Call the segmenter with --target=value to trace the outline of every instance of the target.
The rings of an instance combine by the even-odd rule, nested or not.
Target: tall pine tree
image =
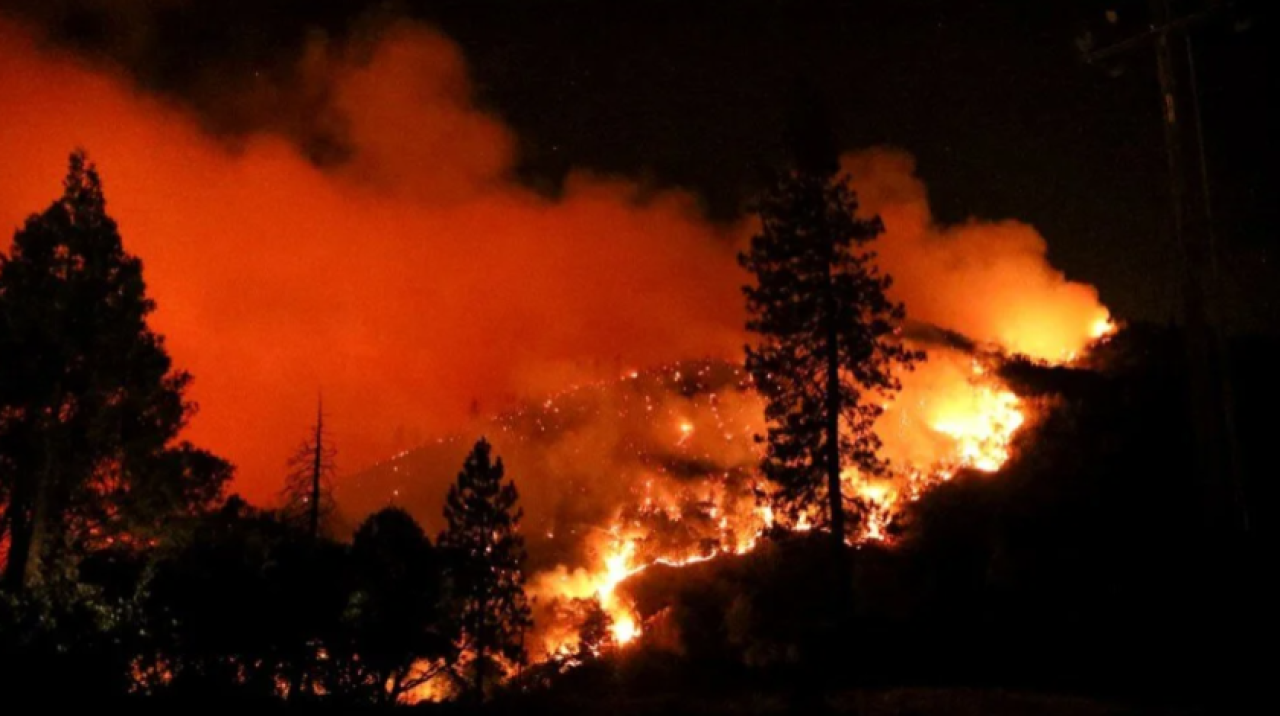
[[[763,470],[774,486],[778,507],[794,521],[802,514],[824,514],[838,552],[855,523],[845,516],[851,501],[841,490],[841,470],[850,466],[864,475],[882,474],[888,464],[878,456],[880,441],[872,430],[884,400],[901,388],[894,371],[908,368],[924,356],[903,346],[897,334],[905,309],[885,296],[892,280],[876,268],[875,254],[866,247],[884,230],[879,218],[859,219],[857,199],[846,176],[840,174],[833,143],[824,125],[809,116],[792,128],[794,163],[759,199],[760,233],[754,236],[739,262],[754,275],[755,283],[744,288],[749,318],[746,327],[758,337],[746,350],[746,367],[766,404],[767,436]]]
[[[522,513],[518,505],[518,494],[513,481],[505,481],[502,459],[491,460],[491,445],[483,438],[475,444],[447,497],[444,512],[447,526],[438,539],[438,546],[445,552],[459,632],[459,647],[470,656],[472,696],[481,701],[492,664],[498,657],[509,663],[521,663],[525,657],[523,638],[525,630],[532,625],[531,610],[524,589],[525,545],[518,529]]]
[[[155,304],[146,296],[141,261],[125,252],[115,222],[108,216],[99,176],[82,151],[72,154],[61,197],[17,231],[7,255],[0,254],[0,490],[5,500],[3,521],[9,532],[9,550],[3,584],[18,591],[40,576],[47,559],[112,538],[144,542],[155,537],[168,518],[212,503],[231,474],[230,464],[175,438],[195,408],[183,398],[191,376],[173,369],[162,338],[146,325]]]

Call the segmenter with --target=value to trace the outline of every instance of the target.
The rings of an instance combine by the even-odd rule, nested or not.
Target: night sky
[[[142,87],[191,106],[213,132],[232,140],[252,130],[276,131],[294,139],[319,163],[340,163],[344,157],[342,120],[318,111],[327,88],[299,81],[296,67],[309,38],[324,36],[357,52],[394,21],[409,17],[433,25],[462,46],[482,105],[515,129],[520,147],[520,177],[541,191],[554,193],[570,168],[586,168],[694,191],[712,217],[726,220],[743,212],[766,167],[780,160],[788,99],[799,82],[818,88],[830,104],[833,124],[844,149],[891,144],[914,154],[940,220],[1016,217],[1039,228],[1049,241],[1052,262],[1073,278],[1097,284],[1104,300],[1120,316],[1164,320],[1175,314],[1174,253],[1167,229],[1167,178],[1152,52],[1147,48],[1102,68],[1083,64],[1074,40],[1088,29],[1101,41],[1140,29],[1146,20],[1144,0],[898,0],[886,2],[468,0],[464,2],[280,1],[175,0],[171,2],[6,0],[6,10],[43,28],[51,40],[96,61],[117,63]],[[1266,129],[1276,125],[1273,12],[1260,3],[1241,3],[1196,30],[1215,208],[1231,292],[1229,320],[1251,331],[1276,329],[1276,147]],[[1118,9],[1119,28],[1107,28],[1104,10]]]

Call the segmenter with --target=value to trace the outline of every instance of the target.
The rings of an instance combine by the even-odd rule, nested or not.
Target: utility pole
[[[1082,47],[1086,61],[1094,63],[1150,45],[1155,49],[1170,186],[1172,235],[1179,248],[1183,326],[1191,404],[1199,466],[1203,478],[1206,526],[1214,536],[1249,531],[1249,521],[1240,472],[1227,348],[1222,332],[1217,251],[1213,234],[1210,192],[1190,31],[1216,15],[1225,5],[1214,1],[1209,9],[1176,17],[1171,13],[1170,0],[1148,0],[1151,18],[1148,30],[1099,50]],[[1188,156],[1199,165],[1200,195],[1188,191]],[[1189,98],[1182,91],[1179,74],[1184,74],[1191,91]],[[1184,54],[1180,61],[1174,50],[1175,42],[1182,42]],[[1189,122],[1194,132],[1186,131]]]

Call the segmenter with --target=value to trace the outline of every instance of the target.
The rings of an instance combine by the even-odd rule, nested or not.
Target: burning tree
[[[141,261],[125,251],[115,221],[108,215],[99,175],[83,152],[72,153],[62,195],[41,213],[30,217],[16,234],[7,256],[0,254],[0,493],[10,542],[3,584],[16,592],[43,575],[47,562],[61,550],[113,543],[146,543],[174,516],[207,504],[217,497],[231,472],[230,464],[185,442],[173,442],[195,407],[183,398],[191,376],[173,368],[163,340],[146,323],[155,306],[146,294]]]
[[[524,631],[532,625],[531,610],[524,589],[523,565],[526,557],[524,541],[518,530],[522,512],[517,505],[518,494],[513,481],[505,481],[501,458],[491,461],[491,446],[483,437],[473,448],[447,495],[444,513],[447,526],[438,539],[438,546],[445,551],[459,631],[459,648],[470,657],[472,695],[478,700],[483,700],[485,681],[490,663],[498,659],[520,664],[525,658]]]
[[[584,615],[578,631],[578,659],[584,659],[597,656],[614,647],[616,643],[613,632],[614,622],[610,614],[604,608],[598,595],[581,601],[584,603]]]
[[[287,462],[288,472],[283,492],[284,502],[284,513],[289,520],[297,524],[305,524],[308,533],[314,539],[319,537],[322,522],[333,514],[332,480],[336,470],[336,449],[324,426],[322,402],[318,405],[315,425]]]
[[[796,521],[826,500],[827,521],[836,545],[841,548],[851,526],[846,520],[846,500],[841,491],[841,477],[846,465],[867,476],[884,474],[888,463],[877,455],[881,443],[872,428],[886,398],[901,388],[894,370],[910,367],[924,355],[906,348],[898,338],[897,326],[905,316],[904,307],[885,297],[892,279],[877,269],[874,253],[864,248],[884,230],[879,218],[859,219],[857,199],[846,176],[840,173],[830,145],[817,146],[813,140],[827,138],[823,132],[809,132],[797,148],[794,168],[777,179],[759,200],[758,211],[762,226],[739,262],[755,276],[755,285],[744,287],[749,317],[746,328],[759,336],[755,344],[746,348],[746,367],[766,402],[767,450],[763,463],[764,474],[777,486],[774,496],[782,513]]]

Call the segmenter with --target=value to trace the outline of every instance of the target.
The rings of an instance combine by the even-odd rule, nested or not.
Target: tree
[[[599,656],[615,646],[612,617],[603,607],[597,595],[581,600],[584,613],[578,632],[579,643],[577,656],[581,660]]]
[[[441,625],[441,564],[431,543],[415,520],[404,510],[390,506],[368,517],[357,530],[351,548],[353,585],[344,622],[350,638],[333,655],[341,670],[336,690],[344,690],[376,703],[393,703],[408,692],[439,674],[451,647]]]
[[[332,515],[335,508],[332,493],[332,482],[336,469],[336,448],[324,426],[323,406],[320,402],[317,409],[316,421],[307,438],[301,443],[287,462],[288,473],[283,491],[285,516],[293,523],[305,525],[308,534],[314,539],[319,538],[322,522]]]
[[[146,628],[152,647],[138,663],[140,673],[154,677],[153,686],[196,697],[236,694],[247,697],[272,699],[287,695],[290,701],[314,699],[319,694],[323,667],[331,662],[322,655],[340,643],[348,600],[348,552],[344,544],[307,538],[272,512],[255,510],[234,495],[218,510],[195,519],[188,534],[159,551],[145,595]]]
[[[191,376],[173,368],[162,338],[146,325],[155,304],[147,297],[140,260],[125,252],[115,222],[108,216],[99,176],[82,151],[72,153],[62,195],[41,214],[31,216],[15,234],[8,256],[0,254],[0,495],[10,542],[3,585],[17,592],[40,576],[45,562],[60,552],[121,540],[148,543],[169,518],[208,505],[218,497],[232,470],[228,463],[187,443],[173,443],[196,407],[183,398]]]
[[[530,607],[523,586],[524,540],[517,530],[523,512],[517,507],[518,495],[514,482],[505,481],[502,460],[491,461],[491,445],[482,438],[468,456],[455,484],[450,487],[444,511],[447,526],[438,539],[438,544],[447,554],[455,612],[458,622],[460,648],[471,656],[473,697],[482,701],[489,662],[498,657],[517,664],[525,658],[522,634],[532,624]]]
[[[883,474],[888,464],[877,456],[880,442],[872,430],[883,401],[901,387],[894,372],[910,367],[924,355],[905,348],[899,339],[897,325],[904,319],[904,307],[885,297],[892,279],[877,270],[874,253],[865,248],[884,230],[879,218],[859,219],[857,199],[846,176],[839,174],[828,135],[811,126],[797,135],[794,168],[777,179],[758,201],[761,229],[738,260],[755,277],[755,284],[744,288],[749,316],[747,328],[759,338],[746,349],[746,367],[766,404],[767,436],[763,472],[777,488],[775,496],[783,513],[794,519],[826,503],[826,520],[838,552],[852,526],[845,518],[847,498],[841,492],[841,474],[846,465],[865,475]]]

